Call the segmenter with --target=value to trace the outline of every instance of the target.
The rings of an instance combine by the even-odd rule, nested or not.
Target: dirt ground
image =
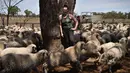
[[[126,57],[120,62],[122,63],[114,65],[112,70],[113,72],[114,73],[130,73],[130,57]],[[98,73],[97,67],[93,64],[95,63],[91,63],[86,61],[84,62],[82,62],[83,67],[83,71],[80,73]],[[71,66],[68,64],[66,65],[63,67],[64,66],[56,67],[53,72],[48,72],[51,73],[76,73],[75,70],[73,70]],[[108,73],[108,67],[106,66],[105,68],[104,66],[103,73]],[[42,71],[42,70],[41,66],[38,67],[39,71],[43,72]],[[34,73],[36,72],[32,72],[30,73]]]

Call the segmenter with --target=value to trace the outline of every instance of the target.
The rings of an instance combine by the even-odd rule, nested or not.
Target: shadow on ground
[[[120,62],[122,63],[114,65],[112,70],[113,72],[114,73],[130,73],[130,57],[126,57]],[[85,62],[81,65],[83,65],[83,71],[79,73],[98,73],[97,68],[97,66],[96,66],[92,63]],[[76,70],[72,69],[70,65],[69,64],[67,65],[63,67],[64,66],[58,67],[56,67],[53,72],[48,72],[51,73],[77,73]],[[106,65],[103,70],[103,73],[108,73],[108,68]],[[40,72],[41,70],[41,73],[42,73],[42,69],[40,65],[38,68]],[[36,72],[32,72],[30,73],[34,73]]]

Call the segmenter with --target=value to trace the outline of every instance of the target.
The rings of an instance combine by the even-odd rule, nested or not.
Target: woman
[[[78,24],[78,22],[74,16],[68,12],[68,6],[66,5],[64,5],[63,10],[63,15],[62,13],[59,17],[60,21],[60,31],[62,38],[62,43],[64,46],[66,48],[70,46],[73,46],[75,42],[74,36],[73,33],[75,29],[76,31]],[[73,24],[74,21],[75,27]]]

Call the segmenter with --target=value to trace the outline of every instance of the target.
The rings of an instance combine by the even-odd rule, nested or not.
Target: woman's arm
[[[76,30],[78,26],[78,22],[76,18],[71,14],[68,15],[71,17],[71,18],[75,23],[74,29],[73,27],[72,30]]]
[[[62,15],[59,16],[60,28],[60,33],[63,38],[63,36],[62,25],[61,21],[62,17]]]

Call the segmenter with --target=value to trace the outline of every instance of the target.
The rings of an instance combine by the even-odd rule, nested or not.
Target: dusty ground
[[[124,61],[121,61],[121,64],[117,64],[114,66],[113,67],[113,73],[130,73],[130,57],[127,57],[122,60]],[[97,68],[94,64],[86,61],[82,63],[83,67],[83,72],[80,73],[98,73]],[[76,73],[75,70],[73,70],[71,66],[68,64],[66,65],[63,67],[63,66],[55,68],[55,71],[50,73]],[[106,66],[103,71],[103,73],[108,73],[108,69],[107,66]],[[41,66],[39,66],[39,70],[42,71]],[[30,73],[34,73],[36,72],[32,72]]]

